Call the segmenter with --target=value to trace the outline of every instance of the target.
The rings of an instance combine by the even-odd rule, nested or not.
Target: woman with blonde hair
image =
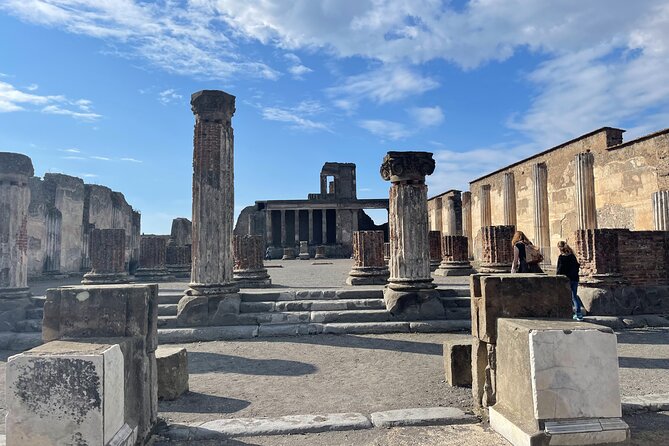
[[[522,231],[516,231],[512,239],[512,244],[514,252],[514,257],[511,272],[514,273],[531,273],[542,272],[541,268],[536,264],[530,264],[527,260],[527,246],[533,246],[532,242],[530,241]]]
[[[574,311],[573,319],[580,321],[584,320],[583,319],[582,309],[583,305],[577,293],[579,278],[579,272],[580,266],[572,249],[565,241],[560,241],[557,246],[560,252],[557,263],[556,275],[565,275],[569,280],[572,293],[572,300]]]

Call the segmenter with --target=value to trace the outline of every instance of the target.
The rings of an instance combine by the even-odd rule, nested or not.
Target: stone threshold
[[[396,426],[428,426],[479,423],[480,419],[457,408],[447,407],[431,407],[384,411],[369,414],[355,413],[315,414],[275,417],[239,418],[223,419],[183,425],[175,424],[168,425],[157,434],[158,440],[185,441],[221,440],[232,437],[284,435],[382,428],[388,428]]]
[[[622,408],[623,414],[631,414],[643,412],[650,412],[669,411],[669,393],[664,394],[655,394],[636,396],[621,397]]]

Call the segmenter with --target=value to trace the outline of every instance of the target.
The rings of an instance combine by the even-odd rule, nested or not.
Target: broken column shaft
[[[264,256],[265,252],[263,236],[255,235],[247,235],[243,236],[234,236],[233,248],[234,252],[234,279],[238,286],[244,288],[258,288],[271,286],[271,280],[266,268],[264,266]]]
[[[140,256],[139,267],[135,274],[136,279],[144,281],[165,281],[173,279],[166,267],[166,240],[163,236],[146,235],[142,235],[140,242]]]
[[[443,315],[443,306],[433,305],[438,298],[430,271],[428,228],[427,188],[424,177],[433,173],[436,164],[430,152],[388,152],[381,167],[381,175],[383,179],[391,182],[389,206],[390,261],[389,265],[390,275],[388,285],[384,291],[384,299],[388,310],[394,313],[404,312],[417,306],[419,310],[429,302],[432,311],[438,311],[439,306]]]
[[[389,271],[384,260],[384,236],[383,231],[355,231],[353,234],[353,249],[354,265],[347,279],[347,284],[352,285],[369,285],[386,284],[389,275]]]
[[[83,284],[109,284],[128,283],[129,277],[125,269],[125,230],[121,229],[93,229],[90,234],[90,246],[89,251],[91,266],[91,271],[85,274],[82,281]]]
[[[429,231],[428,235],[429,245],[430,271],[435,271],[441,263],[442,257],[441,235],[441,231]]]
[[[469,275],[475,273],[468,259],[468,238],[464,236],[446,235],[442,237],[442,250],[443,254],[442,261],[437,270],[433,273],[437,276],[460,276]]]

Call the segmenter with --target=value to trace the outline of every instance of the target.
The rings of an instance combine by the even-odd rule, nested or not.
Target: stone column
[[[515,181],[514,172],[508,172],[504,174],[503,191],[503,201],[504,221],[504,225],[508,225],[517,226],[516,200]]]
[[[294,247],[295,245],[299,246],[300,242],[300,230],[299,232],[300,227],[299,210],[297,209],[293,211],[294,219]]]
[[[266,236],[266,246],[273,246],[273,230],[272,219],[271,214],[272,216],[272,211],[266,208],[265,211]]]
[[[579,153],[575,157],[575,189],[576,207],[578,219],[578,229],[597,229],[597,220],[595,199],[594,168],[594,155],[590,152]]]
[[[434,215],[434,223],[431,227],[431,230],[447,231],[447,220],[444,220],[445,215],[444,214],[445,212],[444,207],[443,198],[435,198]]]
[[[549,226],[548,194],[547,187],[547,168],[545,163],[538,163],[533,166],[534,192],[534,199],[535,203],[534,210],[535,235],[534,239],[534,243],[542,252],[544,260],[541,264],[550,265],[551,261],[550,231]]]
[[[322,242],[323,246],[328,244],[327,237],[327,211],[326,209],[322,209]]]
[[[438,268],[434,273],[437,276],[463,276],[476,273],[469,262],[468,245],[467,237],[463,236],[444,235],[441,240],[442,245],[442,260]]]
[[[473,237],[472,230],[471,207],[471,192],[462,192],[462,224],[463,236],[467,238],[468,248],[468,258],[472,258],[472,251],[473,253],[472,244]]]
[[[314,226],[313,217],[313,209],[308,209],[308,232],[309,244],[315,244],[314,235],[314,229],[313,224]]]
[[[481,227],[492,226],[491,213],[491,199],[490,195],[491,185],[482,185],[480,193],[480,215]]]
[[[353,250],[354,266],[350,272],[346,282],[349,285],[381,285],[386,284],[389,275],[389,271],[384,261],[383,254],[384,248],[384,236],[383,231],[355,231],[353,234]]]
[[[515,226],[509,226],[504,225],[500,226],[489,226],[482,228],[482,259],[480,272],[491,273],[506,273],[510,272],[513,260],[513,248],[511,243],[515,230]]]
[[[393,313],[414,312],[426,317],[440,316],[444,314],[444,310],[438,298],[430,271],[428,229],[427,187],[425,183],[425,176],[434,173],[435,163],[430,152],[388,152],[381,167],[381,175],[384,180],[392,182],[389,196],[390,270],[389,284],[384,291],[384,299],[388,310]]]
[[[190,244],[182,246],[172,245],[174,244],[168,244],[166,251],[166,267],[170,274],[178,278],[190,278],[192,266],[192,247]]]
[[[266,268],[264,266],[264,259],[265,249],[262,236],[246,235],[244,236],[234,236],[233,240],[234,262],[234,269],[233,278],[240,288],[262,288],[271,286],[271,280]]]
[[[116,284],[129,282],[129,277],[125,269],[125,230],[121,229],[93,229],[90,234],[90,249],[91,271],[87,273],[83,276],[82,284]]]
[[[21,154],[0,152],[0,299],[8,299],[23,298],[27,305],[30,294],[27,282],[28,255],[27,251],[28,245],[27,222],[30,199],[29,178],[34,175],[34,169],[30,158]]]
[[[429,231],[428,236],[430,266],[430,271],[435,271],[438,267],[442,259],[441,232],[442,231]]]
[[[149,281],[165,281],[175,279],[169,273],[166,267],[166,240],[163,236],[142,235],[140,242],[140,256],[139,267],[135,274],[136,280]]]
[[[286,214],[285,216],[286,211],[282,209],[280,212],[281,212],[281,246],[283,247],[287,246],[287,239],[286,218]]]
[[[669,231],[669,190],[662,191],[659,191],[652,194],[654,225],[654,229],[658,231]]]
[[[195,116],[194,143],[193,203],[192,266],[191,282],[185,298],[179,303],[180,310],[191,301],[195,301],[194,305],[200,306],[206,302],[195,299],[183,300],[187,298],[221,299],[229,294],[238,292],[239,288],[233,280],[233,263],[232,240],[234,220],[234,140],[231,120],[235,110],[235,97],[222,91],[206,90],[192,94],[191,99],[192,110]],[[207,305],[210,309],[217,306]]]
[[[300,260],[309,260],[310,258],[308,242],[306,241],[300,241],[299,244],[300,244],[299,257]]]
[[[456,205],[453,197],[443,197],[442,200],[442,218],[444,230],[446,234],[451,235],[458,235],[457,230],[457,222]]]

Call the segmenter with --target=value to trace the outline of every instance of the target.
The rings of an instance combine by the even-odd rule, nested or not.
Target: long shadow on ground
[[[209,352],[188,351],[189,373],[193,374],[213,372],[222,373],[231,373],[251,375],[292,376],[301,376],[316,373],[319,369],[311,364],[296,361],[277,359],[255,359]]]
[[[203,413],[221,413],[221,414],[237,412],[246,408],[251,404],[249,401],[204,394],[197,392],[187,392],[177,400],[173,401],[159,401],[159,412]]]
[[[431,343],[379,338],[366,337],[351,335],[318,335],[316,336],[305,336],[270,338],[262,338],[261,341],[268,342],[288,342],[317,345],[327,345],[345,348],[354,348],[384,350],[441,356],[444,353],[442,344]],[[247,342],[252,342],[255,340],[248,340]]]
[[[628,357],[624,356],[619,356],[619,366],[622,368],[655,369],[669,369],[669,359],[651,358]]]
[[[617,338],[618,344],[644,344],[649,345],[654,344],[661,345],[665,345],[669,344],[669,328],[646,328],[642,330],[624,330],[617,333]]]

